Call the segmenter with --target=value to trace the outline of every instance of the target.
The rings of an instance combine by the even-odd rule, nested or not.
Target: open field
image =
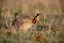
[[[57,4],[53,4],[55,3],[51,4],[53,2],[51,1],[50,0],[51,3],[49,3],[50,5],[47,5],[48,3],[46,4],[45,5],[46,0],[43,5],[42,2],[40,1],[38,1],[42,3],[37,3],[39,4],[35,3],[34,4],[30,3],[27,3],[27,0],[25,3],[25,0],[22,2],[23,1],[19,1],[17,0],[15,4],[14,1],[15,3],[15,0],[11,1],[12,0],[6,1],[3,0],[0,4],[0,43],[64,43],[64,6],[61,4],[57,2]],[[12,27],[12,22],[14,19],[14,14],[17,13],[18,13],[18,16],[21,17],[27,17],[31,19],[33,19],[36,14],[36,13],[40,13],[41,14],[39,18],[40,18],[39,22],[37,22],[35,26],[30,28],[30,30],[29,30],[26,32],[25,32],[21,30],[16,30],[15,28],[12,30],[11,31]],[[29,2],[31,2],[30,0]]]

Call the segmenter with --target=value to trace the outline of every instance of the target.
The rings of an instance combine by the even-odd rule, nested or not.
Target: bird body
[[[27,18],[24,18],[23,23],[23,25],[22,23],[19,29],[21,29],[25,31],[29,30],[34,24],[31,22],[33,21]]]
[[[15,18],[12,22],[12,24],[14,27],[15,28],[26,31],[28,30],[33,26],[34,26],[37,21],[37,19],[36,19],[38,15],[38,13],[36,17],[35,15],[35,18],[32,20],[26,17],[27,18],[17,18],[17,13],[15,13]]]

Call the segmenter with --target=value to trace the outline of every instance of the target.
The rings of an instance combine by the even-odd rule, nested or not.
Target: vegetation
[[[6,8],[5,7],[0,9],[0,43],[64,43],[64,16],[61,15],[64,15],[64,11],[60,10],[62,9],[55,6],[52,6],[46,7],[43,5],[39,4],[38,6],[34,6],[28,5],[26,9],[24,9],[20,6],[17,8],[18,7]],[[31,30],[30,30],[25,33],[24,31],[20,30],[14,30],[16,29],[11,30],[12,26],[12,22],[14,19],[14,13],[16,13],[17,12],[19,17],[27,16],[27,15],[31,17],[32,17],[31,20],[35,15],[37,13],[41,13],[40,18],[39,16],[40,20],[36,25],[35,27],[31,27]]]

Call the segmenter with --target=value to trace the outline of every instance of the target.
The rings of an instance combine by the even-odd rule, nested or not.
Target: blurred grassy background
[[[4,0],[0,0],[0,43],[64,43],[64,2],[63,4],[64,1],[62,0],[6,0],[6,1]],[[19,17],[28,16],[26,15],[30,16],[31,20],[35,15],[37,13],[41,13],[40,20],[37,24],[35,28],[34,27],[30,28],[33,29],[29,31],[25,33],[23,33],[25,32],[20,30],[15,32],[17,33],[15,34],[11,34],[9,31],[10,30],[12,25],[11,25],[13,18],[14,20],[14,14],[17,12],[19,16]],[[43,35],[39,38],[36,37],[39,35],[41,34]],[[13,30],[13,33],[16,31],[14,30]]]

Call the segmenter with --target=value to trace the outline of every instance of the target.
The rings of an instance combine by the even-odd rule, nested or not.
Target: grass
[[[7,16],[8,15],[8,13],[6,13],[6,10],[1,11],[2,9],[0,11],[1,14],[0,14],[0,18],[1,20],[0,20],[0,43],[64,43],[64,32],[63,31],[64,30],[64,27],[62,27],[63,26],[63,23],[62,22],[63,20],[61,21],[62,18],[61,17],[62,17],[61,10],[59,11],[59,8],[56,8],[55,6],[47,8],[45,6],[44,7],[42,5],[40,5],[35,8],[35,7],[31,7],[31,6],[29,6],[29,11],[26,11],[29,12],[30,14],[27,13],[28,15],[32,15],[34,17],[35,12],[37,10],[40,11],[41,14],[41,16],[40,16],[40,21],[36,25],[35,29],[34,27],[31,28],[32,30],[28,31],[28,32],[24,33],[24,31],[20,30],[19,31],[16,31],[16,33],[15,34],[12,34],[11,32],[8,31],[11,29],[12,26],[11,24],[13,19],[14,19],[14,13],[16,13],[17,12],[19,16],[22,17],[24,15],[25,16],[25,14],[23,14],[22,8],[20,8],[18,9],[18,8],[11,8],[11,9],[9,9],[9,15],[10,17]],[[44,33],[45,33],[46,37],[42,36],[41,37],[46,38],[42,40],[41,38],[42,41],[38,41],[37,39],[39,38],[36,38],[36,40],[33,40],[33,36],[38,36],[38,34],[41,34],[42,31],[42,35],[44,30]],[[53,20],[53,23],[50,22]],[[50,30],[49,30],[49,27],[50,27]],[[45,14],[47,14],[45,15]],[[59,16],[59,15],[61,15]],[[7,11],[8,12],[8,11]],[[63,17],[64,18],[64,17]],[[50,24],[51,23],[51,24]],[[37,34],[37,35],[36,35]],[[37,41],[36,40],[37,40]]]

